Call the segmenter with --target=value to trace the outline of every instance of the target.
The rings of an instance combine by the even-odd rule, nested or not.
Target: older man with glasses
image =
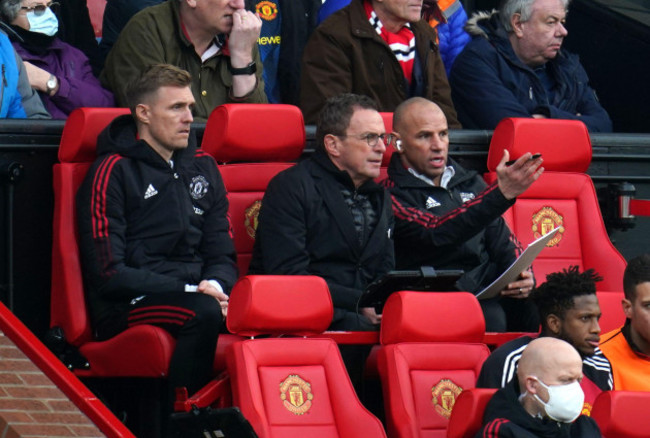
[[[386,149],[384,124],[374,101],[367,97],[351,94],[344,94],[329,99],[321,111],[317,127],[317,149],[311,158],[279,174],[271,181],[263,198],[250,272],[269,274],[319,275],[326,280],[331,292],[334,308],[334,316],[330,330],[378,330],[381,317],[373,308],[357,308],[357,302],[368,284],[379,278],[393,267],[392,221],[390,198],[374,180],[379,176],[382,157]],[[360,363],[360,358],[347,360],[343,353],[354,383],[356,371],[350,368],[350,362]]]

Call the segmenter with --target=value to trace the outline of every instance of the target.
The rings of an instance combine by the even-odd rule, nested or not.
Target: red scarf
[[[397,33],[391,33],[386,30],[373,9],[369,1],[365,1],[364,4],[365,11],[370,23],[380,36],[388,45],[397,59],[403,71],[404,74],[410,85],[412,78],[414,60],[416,52],[415,47],[415,37],[408,23],[403,26]]]

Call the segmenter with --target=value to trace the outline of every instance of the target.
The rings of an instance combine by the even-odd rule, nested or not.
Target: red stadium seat
[[[485,178],[490,182],[496,179],[495,170],[506,148],[510,152],[510,159],[515,159],[527,152],[542,153],[544,173],[526,192],[519,196],[516,203],[504,216],[520,242],[525,245],[556,227],[562,227],[533,263],[538,284],[544,282],[548,273],[559,271],[571,265],[577,265],[582,269],[594,268],[605,280],[596,284],[598,290],[609,291],[622,290],[622,278],[626,263],[624,259],[611,243],[606,231],[591,178],[585,173],[590,164],[592,153],[589,135],[584,124],[579,121],[550,119],[508,118],[501,121],[494,131],[488,155],[488,173]]]
[[[625,316],[621,303],[624,298],[624,292],[597,291],[597,295],[602,315],[599,324],[601,329],[601,333],[604,334],[621,327],[625,322]]]
[[[449,421],[449,425],[447,433],[447,438],[474,438],[477,432],[481,429],[483,420],[483,414],[487,404],[497,390],[493,388],[471,388],[463,391],[457,399]]]
[[[602,436],[606,438],[643,438],[648,437],[650,428],[650,415],[648,415],[648,408],[650,405],[650,393],[646,392],[618,391],[607,391],[601,393],[596,399],[591,412],[591,416],[597,423],[601,430]]]
[[[277,173],[290,167],[300,156],[305,146],[305,131],[302,113],[297,107],[289,105],[249,104],[226,104],[218,107],[211,113],[206,126],[202,143],[202,149],[209,153],[220,163],[220,170],[227,191],[230,204],[229,212],[231,221],[240,275],[246,274],[252,254],[258,215],[263,195],[269,182]]]
[[[378,354],[378,364],[383,386],[388,435],[397,438],[430,438],[445,437],[450,418],[457,398],[461,391],[475,387],[475,383],[483,363],[489,354],[489,350],[483,342],[485,323],[479,303],[472,294],[464,292],[399,292],[391,295],[384,306],[380,338],[382,346]]]
[[[394,147],[392,145],[386,144],[386,150],[383,156],[381,166],[380,175],[377,181],[381,181],[387,177],[387,167],[390,162],[392,155],[395,151]],[[392,128],[393,112],[380,112],[381,115],[384,122],[386,135],[392,132]]]
[[[74,369],[75,374],[84,377],[161,377],[166,376],[171,355],[175,346],[175,341],[171,335],[161,328],[145,325],[132,327],[108,340],[100,342],[93,341],[88,313],[86,307],[78,245],[76,210],[76,193],[94,159],[97,135],[117,116],[130,113],[126,108],[79,108],[71,113],[65,125],[58,154],[60,163],[53,167],[55,200],[53,230],[51,326],[62,328],[67,342],[76,347],[89,363],[88,369]],[[239,338],[230,335],[221,335],[219,341],[215,371],[225,370],[223,353],[228,344]]]
[[[231,377],[234,404],[238,406],[261,438],[309,436],[322,438],[333,437],[386,437],[381,423],[362,406],[355,393],[335,342],[326,338],[275,337],[241,341],[232,345],[227,356],[228,371]],[[232,291],[227,322],[230,332],[246,336],[271,335],[291,335],[304,336],[321,333],[329,326],[333,315],[332,301],[326,283],[322,278],[313,276],[248,276],[241,278]]]

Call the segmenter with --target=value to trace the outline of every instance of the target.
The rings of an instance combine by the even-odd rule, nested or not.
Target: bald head
[[[569,422],[573,421],[583,407],[584,395],[579,385],[582,378],[582,360],[576,349],[570,344],[560,339],[551,337],[541,337],[530,342],[524,351],[518,363],[517,374],[521,396],[519,400],[526,411],[533,416],[539,415],[552,418],[556,421]],[[567,396],[566,390],[570,396],[569,400],[560,399],[551,404],[551,396],[550,389],[565,391],[562,396]]]
[[[406,100],[396,107],[393,113],[393,127],[394,131],[400,132],[401,129],[404,129],[404,124],[406,119],[410,119],[419,113],[430,113],[432,112],[445,118],[446,123],[446,117],[441,109],[438,105],[431,101],[421,97],[413,97]]]
[[[551,337],[541,337],[530,342],[524,351],[518,364],[517,374],[521,385],[525,385],[526,378],[530,376],[534,376],[542,380],[547,384],[554,384],[561,383],[560,380],[566,376],[577,374],[581,375],[582,363],[581,357],[575,348],[568,343],[560,339]]]
[[[447,162],[449,141],[447,120],[443,112],[438,105],[426,99],[419,97],[415,97],[405,101],[396,108],[393,117],[393,134],[396,139],[393,144],[404,166],[428,178],[436,185],[440,184],[441,176],[446,168]]]

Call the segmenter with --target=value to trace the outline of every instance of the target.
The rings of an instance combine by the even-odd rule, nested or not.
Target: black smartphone
[[[538,154],[534,154],[528,159],[531,160],[535,160],[541,157],[543,155],[539,153]],[[515,160],[511,160],[506,162],[505,164],[506,166],[510,166],[516,162],[516,158]]]

